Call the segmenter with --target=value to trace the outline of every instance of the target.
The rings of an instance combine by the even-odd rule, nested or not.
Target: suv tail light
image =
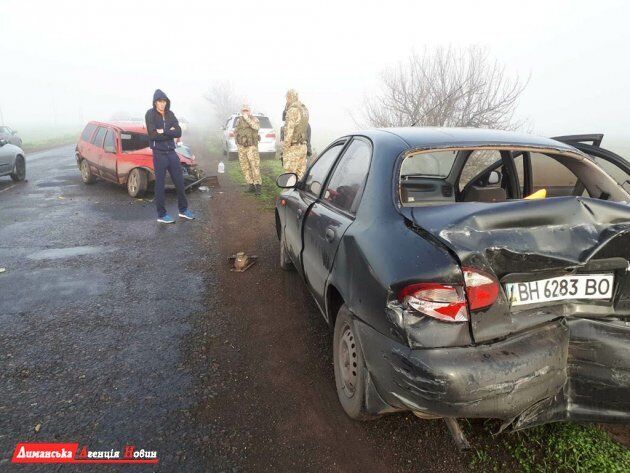
[[[276,136],[275,132],[270,132],[265,135],[266,138],[270,138],[275,139],[276,137]]]
[[[419,283],[408,285],[398,292],[398,298],[400,302],[421,313],[443,321],[452,322],[461,322],[469,320],[469,309],[474,310],[490,306],[496,301],[499,291],[499,283],[491,276],[472,268],[463,268],[465,287],[435,283]]]

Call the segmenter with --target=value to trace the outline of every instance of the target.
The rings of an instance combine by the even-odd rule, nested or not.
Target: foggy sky
[[[142,117],[151,104],[153,89],[162,88],[170,97],[177,115],[202,123],[210,112],[203,95],[213,83],[230,80],[241,99],[250,102],[255,110],[269,114],[274,124],[279,127],[286,89],[295,87],[310,110],[314,133],[332,137],[356,128],[349,112],[358,111],[365,96],[377,88],[380,71],[424,47],[481,45],[488,48],[491,56],[506,65],[507,71],[531,80],[518,106],[518,117],[528,119],[534,132],[545,135],[602,131],[612,136],[627,137],[630,126],[630,98],[628,49],[630,45],[630,5],[622,1],[435,1],[282,2],[268,1],[191,2],[179,1],[0,1],[0,106],[6,123],[17,128],[35,125],[80,127],[89,119],[108,119],[114,112],[123,111]]]

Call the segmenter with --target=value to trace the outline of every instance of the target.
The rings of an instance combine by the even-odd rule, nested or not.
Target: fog
[[[160,87],[170,96],[175,113],[199,125],[211,127],[211,109],[202,95],[215,83],[229,81],[241,100],[251,103],[255,110],[269,114],[274,124],[279,127],[286,89],[295,87],[310,110],[314,136],[318,142],[356,128],[351,114],[359,115],[363,99],[377,88],[381,71],[425,47],[479,45],[488,48],[490,55],[505,65],[507,72],[530,80],[518,106],[518,117],[527,119],[533,132],[546,135],[600,131],[624,141],[630,128],[627,48],[630,44],[630,5],[622,1],[540,1],[520,2],[490,1],[284,2],[264,1],[201,2],[123,1],[92,2],[80,1],[0,1],[0,56],[3,62],[0,77],[0,109],[5,123],[16,128],[80,128],[89,119],[106,119],[122,111],[141,118],[150,106],[153,90]]]

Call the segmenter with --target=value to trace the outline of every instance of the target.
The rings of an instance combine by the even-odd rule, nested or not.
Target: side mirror
[[[0,139],[0,147],[1,147],[7,144],[8,142],[8,141],[4,139]]]
[[[292,173],[286,173],[279,175],[276,181],[277,186],[281,188],[286,189],[294,188],[298,182],[298,178],[296,174]]]
[[[496,171],[492,171],[489,175],[488,177],[488,181],[487,181],[489,185],[495,185],[500,183],[501,177],[500,173]]]

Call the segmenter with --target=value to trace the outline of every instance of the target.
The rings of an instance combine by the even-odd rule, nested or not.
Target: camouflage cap
[[[287,101],[290,103],[292,103],[298,100],[298,94],[296,90],[294,89],[289,89],[286,94]]]

